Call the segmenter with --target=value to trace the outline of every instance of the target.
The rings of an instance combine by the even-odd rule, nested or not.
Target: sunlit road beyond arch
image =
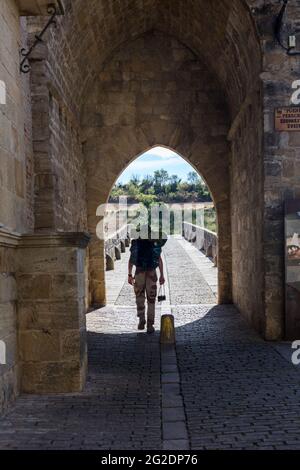
[[[128,252],[115,265],[115,270],[106,273],[109,278],[108,306],[88,315],[89,370],[87,387],[83,393],[42,396],[21,395],[15,406],[0,422],[0,449],[174,449],[288,449],[300,447],[299,425],[300,407],[299,370],[290,363],[286,349],[279,355],[283,345],[266,343],[249,328],[233,306],[216,306],[216,269],[206,257],[184,240],[171,238],[164,249],[168,282],[168,300],[158,313],[172,311],[175,316],[177,344],[176,353],[162,356],[158,330],[153,337],[137,331],[137,320],[131,288],[125,283]],[[159,313],[155,325],[159,329]]]

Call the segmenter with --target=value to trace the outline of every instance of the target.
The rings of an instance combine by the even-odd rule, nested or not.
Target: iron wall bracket
[[[47,12],[50,17],[47,23],[41,32],[37,35],[35,35],[35,40],[32,45],[28,50],[24,48],[21,49],[20,53],[23,58],[20,64],[20,69],[21,73],[29,73],[31,68],[29,63],[29,59],[31,54],[38,44],[43,42],[43,37],[50,26],[52,25],[56,26],[56,22],[55,17],[63,12],[63,8],[61,2],[59,2],[59,10],[54,3],[50,3],[47,7]]]

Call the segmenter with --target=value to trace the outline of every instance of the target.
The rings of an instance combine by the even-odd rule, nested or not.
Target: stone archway
[[[164,145],[172,148],[197,166],[200,162],[196,147],[201,148],[201,158],[209,159],[207,167],[204,161],[199,165],[200,171],[208,181],[225,172],[229,178],[218,178],[218,195],[223,192],[222,186],[227,186],[224,193],[235,204],[226,208],[232,228],[232,262],[228,260],[222,283],[231,284],[232,298],[242,313],[259,332],[270,339],[282,335],[282,315],[277,301],[273,300],[273,288],[270,284],[270,295],[264,292],[265,275],[264,258],[264,185],[262,91],[262,54],[255,21],[259,21],[263,14],[255,2],[237,0],[213,1],[207,9],[207,2],[179,1],[135,0],[131,2],[113,3],[104,12],[102,2],[95,2],[87,12],[82,0],[68,5],[65,18],[60,23],[61,30],[51,37],[48,46],[50,53],[44,64],[45,76],[43,87],[38,86],[35,95],[39,97],[37,106],[40,111],[40,97],[45,91],[45,102],[49,101],[50,91],[54,123],[62,113],[64,128],[65,115],[76,135],[68,147],[76,151],[61,162],[59,148],[65,149],[55,131],[51,133],[51,141],[49,186],[44,176],[37,178],[36,199],[37,214],[44,209],[45,190],[49,202],[47,210],[56,217],[46,226],[47,230],[64,230],[73,225],[94,230],[96,223],[96,201],[104,201],[109,192],[104,188],[108,181],[113,184],[113,173],[120,162],[119,173],[132,158],[153,145]],[[180,64],[189,50],[190,74],[193,88],[206,73],[207,89],[203,89],[196,98],[203,99],[198,114],[194,113],[192,123],[186,124],[191,107],[189,102],[175,118],[174,106],[179,109],[186,82],[184,75],[166,111],[160,116],[161,101],[151,107],[151,95],[147,113],[143,113],[140,100],[144,100],[152,76],[143,79],[144,95],[134,88],[136,84],[125,71],[121,74],[114,59],[120,48],[135,43],[136,47],[132,57],[138,56],[139,42],[155,31],[174,41],[172,56],[168,56],[166,63]],[[104,300],[104,284],[97,274],[103,268],[104,258],[103,250],[93,241],[90,246],[90,281],[93,303],[100,306]],[[89,117],[87,107],[93,93],[97,94],[102,86],[102,101]],[[78,211],[78,203],[86,200],[83,176],[86,168],[88,174],[87,215],[84,208]],[[100,176],[93,172],[93,158],[105,160]],[[209,120],[214,127],[210,136],[201,134],[202,124],[208,125]],[[144,67],[142,54],[134,65],[134,73],[139,74]],[[133,88],[120,98],[119,87],[128,83]],[[74,182],[67,177],[75,159],[76,172]],[[215,99],[213,106],[215,118],[208,112],[200,114]],[[162,55],[158,47],[152,54],[153,63]],[[202,72],[191,69],[196,62],[202,63]],[[128,106],[126,112],[113,115],[117,107],[121,110],[123,106]],[[41,61],[32,63],[37,67],[36,73],[40,77]],[[163,98],[172,93],[172,79]],[[37,160],[40,159],[40,135],[38,135]],[[42,213],[41,222],[35,229],[45,230]],[[76,205],[65,195],[74,193]],[[135,126],[135,118],[144,121],[143,125]],[[226,204],[221,195],[218,201],[219,206]],[[83,143],[83,154],[80,148],[78,135]],[[116,67],[111,77],[109,65]],[[157,117],[150,118],[152,108]],[[214,158],[220,153],[227,158]],[[103,180],[99,194],[98,182]],[[95,95],[94,104],[101,97]],[[160,70],[164,75],[164,63]],[[60,64],[59,72],[55,61]]]
[[[100,219],[96,216],[97,207],[106,200],[117,176],[133,158],[155,145],[167,146],[185,157],[205,179],[213,195],[218,214],[220,246],[219,253],[219,270],[220,302],[234,301],[242,313],[262,335],[273,339],[282,333],[277,306],[271,305],[266,315],[265,299],[272,300],[264,290],[264,208],[262,95],[260,74],[262,66],[260,45],[251,13],[245,1],[235,0],[213,1],[208,10],[206,1],[146,0],[93,2],[87,11],[84,0],[66,3],[66,13],[55,32],[51,32],[47,47],[36,51],[32,65],[33,140],[35,175],[35,234],[90,231],[92,236],[89,248],[89,280],[92,304],[99,305],[105,304],[104,268],[105,262],[103,244],[95,237],[95,228]],[[39,20],[29,21],[30,30],[33,34],[40,26]],[[34,332],[29,331],[35,343]],[[41,130],[40,122],[46,123]]]
[[[172,149],[187,159],[205,179],[212,193],[218,215],[219,229],[219,303],[228,303],[232,301],[230,193],[230,180],[229,171],[230,149],[226,138],[229,130],[229,123],[226,104],[217,83],[212,75],[194,53],[173,37],[160,32],[152,31],[122,46],[105,65],[100,74],[99,79],[86,97],[82,117],[82,123],[85,140],[84,149],[87,166],[87,191],[88,225],[93,238],[90,247],[90,282],[92,303],[98,306],[105,304],[105,290],[104,281],[105,261],[103,243],[95,237],[96,225],[99,220],[96,215],[98,205],[106,203],[112,186],[119,175],[135,156],[156,145],[162,145]]]
[[[87,199],[88,211],[91,215],[89,218],[89,230],[92,235],[91,241],[89,246],[90,254],[89,258],[90,272],[89,286],[91,303],[95,308],[106,305],[105,272],[106,268],[105,261],[106,257],[104,247],[104,241],[95,236],[96,230],[101,226],[102,216],[102,209],[97,212],[98,207],[105,207],[113,185],[120,173],[116,174],[113,182],[107,183],[106,189],[107,193],[102,197],[104,187],[101,183],[101,191],[91,190],[87,195],[92,195],[92,199]],[[216,209],[218,222],[218,237],[220,242],[218,248],[218,282],[219,286],[218,295],[218,304],[225,304],[232,303],[232,274],[231,269],[232,263],[231,240],[231,226],[229,190],[227,195],[224,186],[222,186],[223,193],[220,195],[215,193],[210,190]],[[183,158],[200,174],[199,167],[192,163],[192,158]],[[145,152],[141,151],[136,157],[130,160],[131,163]],[[172,152],[177,150],[174,148],[168,147]],[[224,172],[223,176],[225,179],[229,176]],[[218,171],[224,171],[221,166]],[[102,171],[100,162],[99,171]],[[101,202],[97,205],[96,200]],[[147,148],[145,151],[151,149]]]

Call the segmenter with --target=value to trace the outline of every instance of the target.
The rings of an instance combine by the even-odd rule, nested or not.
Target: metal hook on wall
[[[31,47],[27,50],[23,47],[20,52],[23,58],[20,64],[20,71],[25,74],[30,72],[29,58],[32,52],[38,44],[43,42],[43,37],[46,32],[51,25],[56,26],[56,19],[55,21],[56,16],[63,13],[63,6],[59,0],[59,10],[53,2],[47,6],[47,12],[50,17],[47,23],[41,32],[37,35],[35,35],[35,40]]]

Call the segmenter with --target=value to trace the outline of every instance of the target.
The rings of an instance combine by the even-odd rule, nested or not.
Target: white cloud
[[[129,181],[132,176],[135,175],[142,177],[148,174],[153,174],[154,170],[166,169],[171,174],[179,174],[177,175],[185,179],[190,167],[190,166],[179,154],[163,147],[155,147],[144,153],[138,158],[132,162],[122,174],[119,179],[121,182]]]
[[[164,158],[162,158],[161,164],[158,160],[148,161],[138,160],[133,162],[127,169],[127,171],[130,170],[134,172],[146,171],[151,170],[156,170],[162,168],[170,167],[175,165],[178,164],[182,164],[182,158],[176,155],[176,157],[172,157],[168,159]]]
[[[178,154],[166,148],[162,147],[155,147],[151,149],[143,154],[143,156],[152,156],[161,158],[163,160],[175,159],[179,159],[180,158]]]

